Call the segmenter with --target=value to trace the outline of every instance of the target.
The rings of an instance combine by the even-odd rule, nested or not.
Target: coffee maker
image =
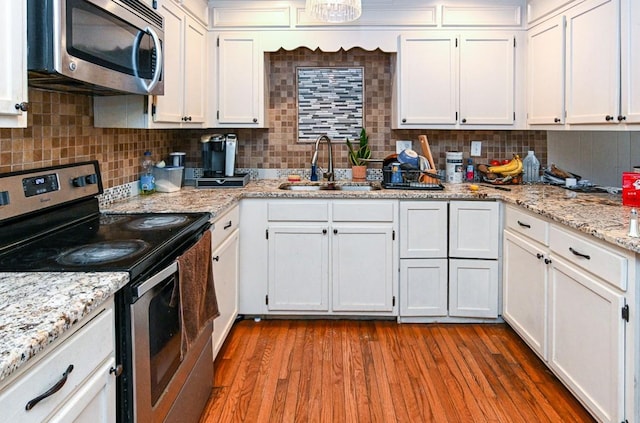
[[[234,134],[211,134],[201,137],[203,172],[202,178],[196,178],[196,187],[210,188],[215,187],[238,186],[244,186],[248,181],[248,174],[239,173],[235,172],[235,160],[237,153],[237,136]]]

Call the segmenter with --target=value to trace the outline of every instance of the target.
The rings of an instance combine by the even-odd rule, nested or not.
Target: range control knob
[[[86,184],[85,177],[81,176],[72,179],[72,185],[75,187],[84,187]]]
[[[98,182],[98,178],[96,174],[90,174],[85,176],[85,180],[87,184],[97,184]]]

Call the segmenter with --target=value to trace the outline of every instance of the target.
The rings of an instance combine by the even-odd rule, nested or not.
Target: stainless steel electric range
[[[210,213],[140,214],[100,214],[97,196],[103,192],[98,161],[80,163],[4,174],[0,174],[0,272],[128,272],[131,281],[116,294],[117,360],[123,371],[118,378],[118,422],[161,422],[166,421],[197,422],[211,391],[213,371],[211,344],[212,323],[204,329],[187,355],[180,356],[181,320],[180,303],[174,294],[180,283],[177,258],[193,247],[209,228]]]

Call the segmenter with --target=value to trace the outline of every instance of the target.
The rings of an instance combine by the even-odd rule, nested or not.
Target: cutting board
[[[428,140],[426,135],[419,135],[418,138],[421,145],[422,154],[427,160],[429,164],[430,169],[421,175],[420,182],[429,183],[440,183],[440,180],[435,177],[427,175],[430,173],[434,174],[437,172]]]

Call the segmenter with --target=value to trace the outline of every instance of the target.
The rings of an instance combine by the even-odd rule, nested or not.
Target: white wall
[[[621,187],[621,174],[625,171],[631,171],[634,166],[640,166],[640,132],[584,131],[549,131],[547,135],[548,161],[550,162],[542,165],[546,167],[553,163],[565,170],[575,173],[592,182],[600,185]]]

